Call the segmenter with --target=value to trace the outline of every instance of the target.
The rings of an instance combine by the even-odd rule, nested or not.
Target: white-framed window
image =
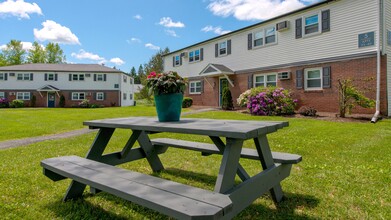
[[[272,86],[277,86],[277,73],[270,73],[266,74],[258,74],[254,75],[254,87],[259,87],[259,86],[263,87]]]
[[[48,73],[47,76],[47,80],[50,81],[54,81],[55,79],[55,74],[51,73]]]
[[[133,100],[133,94],[131,92],[129,95],[129,100]]]
[[[196,49],[198,50],[190,51],[189,54],[189,62],[195,62],[200,60],[200,49]]]
[[[104,101],[104,93],[102,92],[97,92],[96,95],[96,100],[102,101],[103,99]]]
[[[322,88],[322,77],[323,73],[322,72],[322,68],[310,68],[304,70],[304,78],[305,90],[321,90]]]
[[[31,79],[31,74],[29,73],[18,73],[17,76],[17,80],[20,81],[30,81]]]
[[[123,100],[126,100],[127,98],[127,94],[125,93],[123,93]]]
[[[253,46],[254,48],[263,46],[273,44],[277,42],[276,35],[276,30],[274,26],[273,27],[269,27],[264,29],[258,30],[253,33]]]
[[[192,94],[200,94],[201,92],[201,81],[192,81],[190,82],[189,83],[189,93]]]
[[[305,16],[303,20],[304,20],[303,31],[304,35],[308,35],[318,33],[320,33],[320,24],[319,20],[320,16],[319,14],[311,14],[313,15]]]
[[[126,83],[127,83],[127,76],[123,76],[123,82]]]
[[[0,92],[0,98],[5,98],[5,92]]]
[[[21,100],[30,100],[30,92],[17,92],[16,97],[16,99]]]
[[[84,81],[85,77],[85,75],[83,74],[72,74],[72,81]]]
[[[85,93],[83,92],[72,92],[72,100],[84,100],[85,98]]]
[[[227,55],[227,41],[222,42],[218,43],[218,54],[219,56],[226,55]]]
[[[180,66],[180,55],[176,55],[178,56],[175,56],[175,64],[174,62],[175,66]]]
[[[104,74],[97,74],[96,77],[96,81],[104,81]]]
[[[5,73],[0,73],[0,81],[6,80],[5,79]]]

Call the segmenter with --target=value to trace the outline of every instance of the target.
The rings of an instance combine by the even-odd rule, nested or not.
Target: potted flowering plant
[[[146,85],[149,90],[149,94],[154,96],[155,104],[159,121],[163,122],[174,121],[179,121],[181,112],[183,98],[183,94],[186,88],[186,82],[183,78],[179,76],[177,72],[169,71],[171,72],[155,74],[155,72],[151,72],[147,77],[147,83]]]

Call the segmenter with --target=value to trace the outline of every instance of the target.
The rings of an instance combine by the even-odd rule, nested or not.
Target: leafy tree
[[[30,63],[45,63],[46,56],[46,52],[44,48],[35,41],[33,44],[32,48],[29,50],[27,58],[27,62]]]
[[[59,43],[48,43],[46,46],[45,51],[46,49],[46,63],[64,63],[66,60],[65,56],[63,53],[63,51],[58,44]]]
[[[22,64],[24,61],[26,51],[23,48],[21,41],[13,40],[12,40],[7,44],[5,49],[3,49],[3,55],[8,66],[9,65],[15,65]]]
[[[0,55],[0,66],[6,66],[7,64],[7,62],[5,57],[1,52]]]
[[[135,84],[139,84],[141,83],[140,78],[137,73],[135,67],[132,67],[130,74],[130,76],[134,78],[134,82]]]
[[[160,73],[164,71],[164,68],[163,55],[170,52],[169,48],[167,47],[163,50],[160,49],[156,54],[151,57],[149,61],[144,67],[145,74],[147,75],[151,72],[153,72]]]
[[[346,113],[350,113],[353,108],[357,105],[358,105],[364,108],[373,108],[375,105],[375,101],[366,97],[363,93],[363,92],[358,90],[353,84],[353,81],[350,79],[338,79],[339,104],[339,109],[340,117],[344,118],[346,115]]]

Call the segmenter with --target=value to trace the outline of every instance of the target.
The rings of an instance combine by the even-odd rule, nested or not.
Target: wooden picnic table
[[[55,181],[67,178],[73,179],[65,195],[63,201],[81,197],[87,184],[90,186],[91,192],[96,193],[104,191],[178,219],[231,219],[269,190],[273,199],[277,204],[283,198],[283,194],[280,183],[284,179],[289,176],[292,165],[301,161],[301,156],[287,153],[271,152],[266,135],[289,125],[287,122],[252,121],[199,119],[186,118],[176,122],[158,122],[157,118],[151,117],[130,117],[89,121],[83,123],[93,129],[99,129],[98,133],[85,158],[74,156],[68,156],[46,159],[41,162],[45,175]],[[168,147],[172,147],[200,151],[203,155],[222,154],[221,163],[213,191],[206,190],[148,175],[115,167],[117,165],[145,158],[155,173],[165,168],[158,156],[166,151]],[[131,129],[132,133],[122,151],[107,154],[103,153],[115,129]],[[209,136],[213,144],[171,139],[166,138],[150,139],[148,134],[166,132]],[[262,168],[258,174],[251,177],[240,164],[239,160],[241,157],[259,161]],[[242,148],[243,142],[253,138],[255,149]],[[242,181],[239,185],[234,184],[236,174]],[[141,147],[134,147],[136,140]]]

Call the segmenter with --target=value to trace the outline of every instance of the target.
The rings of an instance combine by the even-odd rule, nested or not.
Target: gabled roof
[[[197,43],[194,44],[171,52],[163,55],[163,57],[166,56],[176,53],[180,51],[188,49],[197,46],[222,38],[228,37],[242,31],[244,31],[255,27],[268,22],[279,19],[283,17],[287,16],[307,10],[333,1],[338,1],[336,0],[321,0],[320,2],[292,11],[264,21],[245,27],[216,37]]]
[[[37,91],[42,92],[40,91],[49,92],[55,91],[59,91],[61,90],[53,86],[49,85],[44,85],[46,86],[43,86],[37,89]]]
[[[110,68],[102,65],[96,64],[23,64],[19,65],[7,66],[0,67],[0,71],[41,71],[62,72],[91,72],[98,73],[96,72],[105,73],[123,73],[123,72],[117,69]]]
[[[231,75],[235,73],[232,70],[225,66],[220,64],[209,64],[198,74],[201,76],[212,76],[227,75]]]

